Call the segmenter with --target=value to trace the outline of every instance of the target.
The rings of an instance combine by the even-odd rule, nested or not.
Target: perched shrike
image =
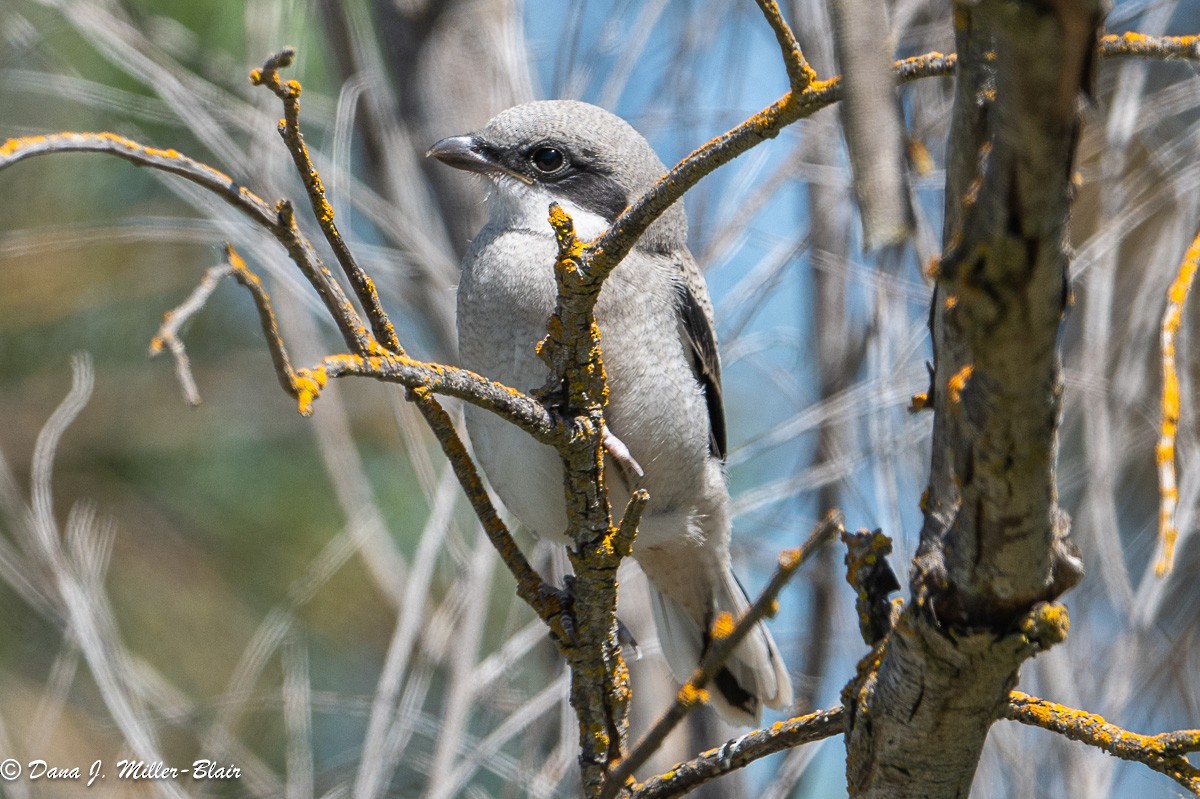
[[[676,203],[654,223],[603,285],[595,311],[611,396],[604,416],[610,433],[606,469],[614,502],[640,487],[650,491],[632,554],[651,582],[654,615],[665,657],[677,679],[686,681],[709,645],[712,621],[725,610],[737,618],[749,605],[730,564],[730,504],[725,475],[726,433],[711,302],[702,276],[687,246],[687,223],[682,203]],[[535,352],[555,305],[555,239],[548,221],[549,204],[557,201],[572,218],[581,240],[595,238],[666,171],[648,142],[626,122],[599,107],[572,101],[529,102],[502,112],[477,133],[446,138],[433,145],[428,154],[453,167],[490,178],[489,219],[465,257],[458,292],[458,332],[463,366],[524,391],[545,385],[549,372]],[[493,414],[468,405],[465,417],[472,444],[489,481],[509,509],[539,536],[563,542],[567,526],[561,461],[555,451]],[[770,633],[761,623],[742,643],[715,680],[714,704],[728,720],[742,724],[757,723],[763,705],[782,708],[793,700],[789,677]]]

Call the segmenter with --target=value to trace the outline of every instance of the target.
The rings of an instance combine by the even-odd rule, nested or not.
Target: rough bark
[[[848,780],[852,797],[966,797],[988,729],[1001,712],[1022,661],[1066,635],[1066,612],[1052,601],[1080,578],[1079,562],[1067,537],[1068,521],[1058,506],[1054,471],[1062,388],[1056,336],[1067,304],[1067,256],[1064,244],[1073,154],[1078,131],[1077,102],[1088,87],[1101,10],[1095,0],[1041,2],[986,1],[954,5],[959,60],[958,83],[948,162],[944,247],[931,314],[935,361],[930,400],[935,414],[930,477],[920,549],[913,565],[911,600],[893,631],[860,667],[860,675],[848,688]]]

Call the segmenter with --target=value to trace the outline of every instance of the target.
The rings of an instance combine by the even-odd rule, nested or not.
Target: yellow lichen
[[[783,551],[779,556],[778,563],[781,569],[790,570],[797,568],[803,553],[800,548],[794,548]]]
[[[719,612],[712,624],[710,635],[713,640],[719,640],[727,637],[733,632],[735,625],[733,615],[727,611]]]
[[[957,404],[961,401],[961,396],[973,374],[973,365],[968,364],[964,366],[954,375],[949,380],[947,386],[951,402]]]
[[[299,413],[306,417],[311,415],[313,411],[313,403],[326,385],[328,377],[325,367],[319,367],[313,370],[301,369],[296,371],[294,382]]]
[[[1175,339],[1182,321],[1183,309],[1200,263],[1200,233],[1190,246],[1168,291],[1167,306],[1161,322],[1160,339],[1160,353],[1162,368],[1162,385],[1160,398],[1161,418],[1159,439],[1155,450],[1159,484],[1159,535],[1161,552],[1155,566],[1156,574],[1161,577],[1169,573],[1173,565],[1178,532],[1175,516],[1178,503],[1178,490],[1175,461],[1175,440],[1177,436],[1181,407],[1181,398],[1176,363]]]
[[[695,686],[689,681],[682,686],[678,693],[678,701],[686,707],[693,707],[707,703],[709,700],[709,694],[707,690]]]

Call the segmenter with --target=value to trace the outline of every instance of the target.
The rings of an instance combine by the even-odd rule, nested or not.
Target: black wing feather
[[[690,353],[693,370],[704,391],[709,415],[710,427],[710,451],[721,460],[725,459],[727,450],[726,431],[720,375],[720,364],[715,333],[706,310],[686,283],[680,281],[678,285],[679,315],[685,339],[690,346]]]

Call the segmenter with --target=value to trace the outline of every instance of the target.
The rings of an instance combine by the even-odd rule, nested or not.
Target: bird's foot
[[[573,576],[565,575],[563,588],[559,589],[544,582],[539,590],[542,598],[557,605],[557,612],[549,621],[551,625],[552,635],[562,650],[578,645],[575,630]]]
[[[604,429],[602,442],[605,449],[614,460],[621,471],[626,483],[632,485],[635,481],[629,479],[631,474],[640,479],[644,477],[644,472],[627,447],[606,425]]]

